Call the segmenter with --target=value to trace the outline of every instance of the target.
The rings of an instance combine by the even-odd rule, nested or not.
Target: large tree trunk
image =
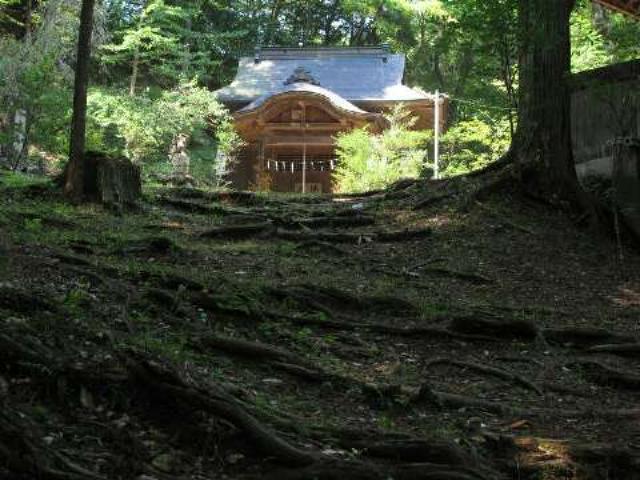
[[[521,37],[519,122],[513,152],[530,174],[525,174],[524,180],[528,188],[533,188],[543,195],[567,201],[571,204],[584,207],[583,195],[577,180],[572,152],[571,129],[570,90],[569,84],[571,47],[569,19],[576,0],[519,0]]]
[[[87,94],[93,22],[93,16],[95,0],[83,0],[81,11],[74,93],[73,115],[71,129],[69,162],[67,166],[64,190],[66,196],[77,203],[83,199],[85,187],[84,160],[87,99]]]

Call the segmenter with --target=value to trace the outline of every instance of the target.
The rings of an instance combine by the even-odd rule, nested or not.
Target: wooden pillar
[[[302,130],[303,142],[302,165],[302,194],[306,193],[306,130],[307,126],[306,121],[306,105],[301,101],[302,113]]]

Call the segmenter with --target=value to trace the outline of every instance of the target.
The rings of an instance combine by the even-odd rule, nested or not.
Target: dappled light
[[[0,0],[0,480],[636,480],[640,474],[640,229],[639,2],[635,0],[299,0]]]
[[[615,295],[611,298],[614,304],[620,307],[635,307],[640,306],[640,285],[626,285],[618,288]]]

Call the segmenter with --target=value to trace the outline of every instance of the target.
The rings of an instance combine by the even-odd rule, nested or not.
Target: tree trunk
[[[134,97],[135,96],[137,81],[139,65],[139,49],[137,46],[134,53],[134,57],[132,61],[132,72],[130,77],[129,96]]]
[[[575,0],[520,0],[521,55],[520,62],[520,110],[516,143],[519,159],[527,163],[535,162],[542,179],[554,193],[569,197],[574,196],[577,182],[571,146],[571,101],[568,79],[571,69],[571,43],[569,29],[569,19]]]
[[[31,41],[31,34],[33,27],[33,9],[32,0],[27,0],[26,6],[25,23],[24,21],[25,33],[25,40],[29,45]]]
[[[552,201],[566,201],[572,206],[584,209],[587,204],[584,193],[578,184],[572,152],[570,93],[569,83],[571,46],[569,19],[576,0],[519,0],[519,8],[521,36],[519,123],[513,146],[516,157],[523,167],[525,186]]]
[[[91,49],[91,40],[93,24],[93,16],[95,0],[83,0],[81,9],[74,91],[73,113],[71,129],[69,162],[67,166],[64,190],[66,196],[70,199],[77,202],[82,200],[84,196],[85,181],[84,176],[84,157],[86,122],[87,96],[89,69]]]
[[[27,127],[28,117],[28,112],[22,109],[17,109],[13,117],[13,142],[11,150],[10,148],[9,163],[12,170],[17,170],[28,149]]]
[[[140,39],[138,39],[134,50],[134,54],[132,62],[132,71],[130,76],[129,95],[130,97],[134,97],[136,93],[137,81],[139,73],[140,57]],[[141,11],[140,16],[138,22],[138,28],[142,28],[144,24],[146,15],[147,0],[144,0],[141,4]]]

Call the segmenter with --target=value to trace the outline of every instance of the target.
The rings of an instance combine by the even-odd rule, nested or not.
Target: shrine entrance
[[[335,138],[339,133],[368,125],[371,131],[377,132],[382,129],[382,118],[379,114],[366,112],[343,100],[337,101],[331,93],[317,86],[303,86],[297,84],[295,89],[271,96],[263,101],[257,101],[235,114],[236,126],[247,143],[241,162],[243,168],[235,168],[236,177],[231,180],[242,188],[283,192],[314,193],[329,193],[333,192],[332,175],[337,165],[335,150]]]

